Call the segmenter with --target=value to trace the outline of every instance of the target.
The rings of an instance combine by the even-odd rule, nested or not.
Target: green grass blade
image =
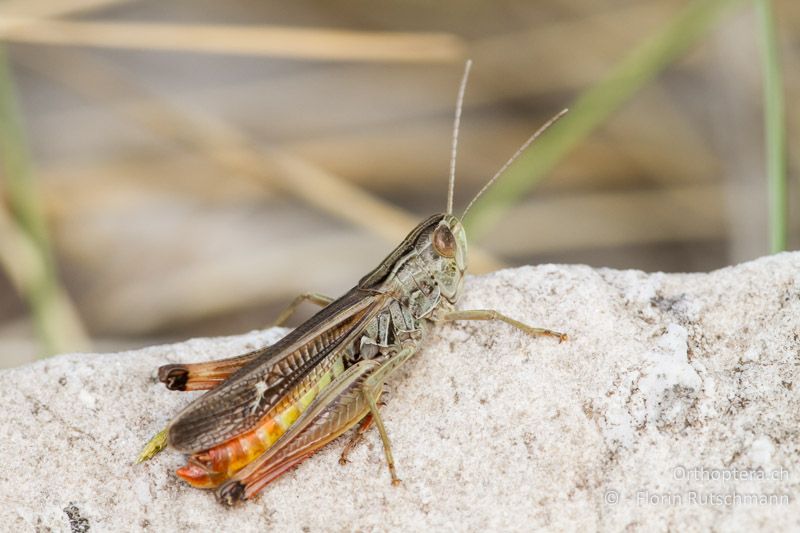
[[[61,287],[48,237],[47,227],[37,193],[22,130],[11,73],[4,49],[0,45],[0,171],[2,178],[0,191],[7,199],[9,215],[5,215],[5,208],[0,195],[0,229],[4,242],[0,249],[0,264],[29,306],[46,354],[82,349],[88,345],[82,324],[65,290]]]
[[[769,195],[769,235],[771,252],[775,253],[786,250],[787,245],[788,223],[785,114],[778,36],[771,0],[755,0],[758,17],[758,30],[762,60],[766,157],[766,167]]]
[[[697,0],[691,2],[657,34],[645,40],[615,66],[606,78],[584,92],[570,108],[570,112],[539,139],[509,168],[506,175],[475,204],[466,223],[471,234],[479,236],[487,231],[506,209],[539,181],[565,156],[639,90],[678,58],[709,31],[722,15],[743,0]]]

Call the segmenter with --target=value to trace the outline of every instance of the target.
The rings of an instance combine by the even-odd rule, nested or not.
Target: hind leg
[[[368,414],[361,422],[355,433],[348,442],[343,450],[339,459],[339,464],[344,465],[349,462],[349,454],[364,440],[364,435],[374,424],[371,414]]]

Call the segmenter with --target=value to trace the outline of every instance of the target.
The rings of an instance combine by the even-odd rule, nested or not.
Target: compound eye
[[[447,226],[438,226],[433,234],[432,243],[435,250],[441,257],[453,258],[456,253],[456,241],[454,236]]]

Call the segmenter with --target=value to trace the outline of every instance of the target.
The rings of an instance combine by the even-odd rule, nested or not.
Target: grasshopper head
[[[443,214],[429,236],[431,249],[438,263],[438,268],[433,270],[433,274],[440,288],[442,295],[450,301],[455,302],[460,294],[464,276],[467,266],[467,239],[465,230],[459,219],[451,214]]]
[[[438,286],[442,296],[451,302],[456,302],[462,286],[464,274],[467,267],[467,243],[466,234],[460,220],[452,214],[436,214],[421,222],[391,254],[374,270],[360,280],[358,287],[362,289],[381,291],[385,290],[385,284],[399,277],[406,280],[412,278],[421,281],[428,276]],[[407,258],[412,256],[417,259],[411,261]]]

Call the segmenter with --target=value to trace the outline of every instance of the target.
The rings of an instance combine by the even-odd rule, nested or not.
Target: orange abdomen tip
[[[178,469],[176,473],[179,477],[191,485],[196,488],[214,488],[224,481],[225,476],[218,473],[210,473],[200,465],[190,461],[184,466]]]

